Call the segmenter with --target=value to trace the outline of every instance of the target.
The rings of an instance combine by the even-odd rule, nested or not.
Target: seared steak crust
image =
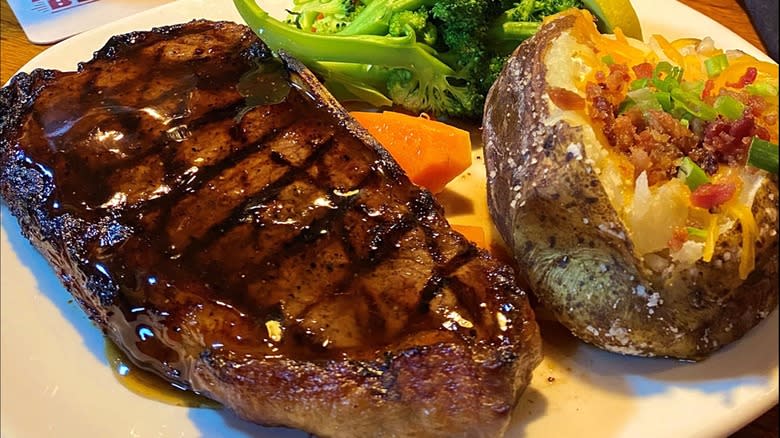
[[[246,27],[226,22],[197,21],[114,37],[76,72],[40,70],[18,74],[0,93],[0,192],[28,238],[52,264],[61,280],[94,322],[139,365],[218,401],[253,422],[299,428],[320,436],[496,436],[505,430],[512,410],[540,358],[540,337],[524,292],[515,285],[513,272],[451,230],[432,194],[411,184],[390,156],[329,96],[306,69],[283,55],[281,64]]]

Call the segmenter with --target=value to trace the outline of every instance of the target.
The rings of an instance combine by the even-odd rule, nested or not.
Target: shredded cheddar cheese
[[[702,257],[702,260],[706,262],[710,262],[714,254],[715,246],[719,234],[718,219],[718,215],[711,215],[706,229],[707,231],[707,237],[706,239]]]
[[[614,34],[616,41],[617,41],[623,44],[628,44],[628,41],[626,37],[621,28],[617,27],[614,30]]]
[[[681,38],[671,41],[670,43],[676,50],[681,51],[688,47],[694,47],[699,44],[702,40],[695,38]]]
[[[667,39],[660,35],[656,34],[652,36],[652,37],[659,46],[663,52],[671,61],[673,63],[681,67],[685,65],[685,61],[683,56]]]
[[[746,205],[735,203],[726,209],[727,212],[739,220],[742,230],[742,245],[739,268],[739,277],[743,280],[755,269],[755,246],[759,231],[754,216],[751,211]]]
[[[683,66],[684,72],[683,77],[685,80],[692,81],[706,80],[707,76],[704,70],[702,61],[700,57],[694,54],[688,54],[683,56]]]
[[[745,59],[738,59],[730,62],[728,66],[713,80],[714,92],[727,86],[728,84],[737,82],[742,75],[744,75],[748,67],[753,67],[757,69],[758,73],[774,78],[778,78],[778,65],[756,60],[751,57],[745,57]]]

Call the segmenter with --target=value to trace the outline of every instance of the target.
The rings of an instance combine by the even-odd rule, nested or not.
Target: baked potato
[[[572,11],[550,18],[537,34],[516,49],[488,94],[482,126],[488,179],[488,208],[497,228],[517,262],[519,270],[543,306],[578,337],[601,348],[622,354],[699,360],[749,331],[776,307],[778,291],[777,65],[757,60],[741,52],[716,50],[711,39],[669,41],[655,35],[646,43],[628,39],[617,31],[615,35],[599,35],[588,12]],[[759,163],[759,145],[769,162]]]

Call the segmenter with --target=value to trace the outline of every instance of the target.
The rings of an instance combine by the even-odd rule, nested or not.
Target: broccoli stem
[[[489,34],[492,39],[496,41],[521,41],[530,37],[536,33],[541,26],[541,22],[520,22],[508,21],[510,22],[501,23],[501,25],[492,27]]]
[[[489,28],[486,41],[489,48],[494,52],[500,55],[508,55],[516,48],[518,44],[535,34],[538,30],[541,24],[540,22],[499,21]]]
[[[401,69],[409,72],[411,76],[421,81],[447,85],[447,78],[456,76],[454,70],[437,58],[435,50],[424,44],[416,42],[415,34],[399,37],[364,35],[319,34],[303,31],[273,18],[253,0],[234,0],[237,9],[246,22],[273,51],[283,50],[299,60],[322,77],[325,84],[337,98],[356,97],[378,106],[387,106],[391,104],[389,85],[392,75]],[[374,0],[371,4],[383,4],[384,0]],[[458,90],[452,90],[453,95]]]
[[[429,69],[446,76],[455,74],[451,68],[433,56],[433,49],[416,42],[415,36],[393,37],[368,35],[348,36],[318,34],[302,31],[275,19],[257,5],[254,0],[233,0],[240,14],[248,24],[272,50],[284,50],[308,65],[317,62],[335,62],[361,64],[399,68],[405,68],[415,72]],[[380,2],[376,0],[373,4]]]
[[[383,67],[372,65],[351,63],[321,61],[312,63],[312,68],[325,71],[321,76],[325,80],[337,80],[341,81],[359,79],[361,84],[377,88],[383,87],[387,80],[388,73],[388,69]]]
[[[314,62],[309,68],[317,72],[322,78],[333,95],[339,100],[352,100],[356,98],[377,107],[391,106],[393,102],[385,95],[389,69],[370,65],[335,62]]]

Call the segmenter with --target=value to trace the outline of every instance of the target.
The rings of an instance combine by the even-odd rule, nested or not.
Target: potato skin
[[[483,137],[488,178],[488,205],[495,224],[517,261],[520,272],[545,307],[579,338],[609,351],[640,356],[662,356],[698,360],[741,336],[763,319],[776,307],[778,293],[777,176],[766,177],[753,203],[753,213],[760,228],[755,270],[743,282],[738,276],[740,233],[733,231],[720,236],[712,263],[701,261],[672,277],[652,270],[634,254],[630,236],[611,204],[585,151],[582,127],[571,127],[564,121],[546,125],[549,114],[544,56],[555,38],[573,28],[575,16],[564,16],[549,23],[515,51],[488,95],[483,123]]]

